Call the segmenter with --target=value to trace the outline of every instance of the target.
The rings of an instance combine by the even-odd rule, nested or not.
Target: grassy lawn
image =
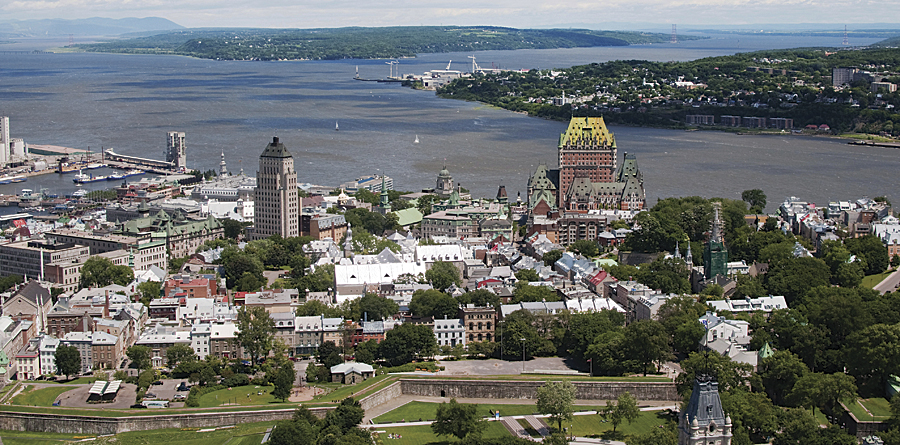
[[[200,433],[195,429],[165,429],[146,431],[122,433],[110,437],[100,438],[94,443],[103,444],[132,445],[145,444],[157,444],[161,443],[183,445],[232,444],[259,444],[266,429],[273,426],[275,422],[258,422],[238,425],[232,428]]]
[[[226,403],[236,403],[240,405],[284,405],[284,407],[290,407],[288,403],[281,404],[281,400],[274,397],[270,394],[274,390],[273,386],[245,386],[234,388],[230,390],[226,389],[211,392],[200,397],[200,408],[218,407]],[[272,406],[272,408],[277,408],[280,406]]]
[[[315,401],[325,401],[329,402],[333,400],[339,401],[351,396],[358,400],[396,381],[396,377],[386,374],[371,378],[359,384],[351,386],[331,383],[311,385],[317,387],[334,389],[332,391],[314,398]]]
[[[42,406],[51,407],[53,402],[55,402],[59,395],[76,388],[65,386],[58,387],[51,387],[25,392],[16,396],[12,399],[11,403],[17,405]]]
[[[414,401],[401,406],[374,419],[374,423],[393,423],[405,421],[431,420],[435,420],[438,403],[428,402],[418,402]],[[529,415],[537,412],[535,404],[487,404],[478,404],[476,412],[480,417],[491,417],[491,411],[500,411],[502,416],[508,416]],[[576,405],[576,411],[593,410],[599,409],[601,407],[593,407]]]
[[[406,427],[375,428],[375,430],[385,432],[377,434],[379,441],[384,445],[412,445],[435,444],[448,444],[457,442],[455,437],[438,436],[434,434],[429,426],[410,426]],[[482,437],[488,439],[502,437],[512,437],[506,429],[500,422],[488,422],[484,431]],[[388,434],[398,434],[403,437],[399,439],[387,439]]]
[[[874,398],[870,399],[860,399],[857,401],[848,401],[844,404],[858,420],[865,421],[877,421],[889,419],[891,415],[889,402],[882,398]],[[869,411],[871,415],[858,403],[862,402]]]
[[[838,136],[844,138],[854,139],[861,140],[870,140],[874,142],[896,142],[896,139],[894,139],[872,134],[856,133],[844,133]]]
[[[863,287],[871,289],[882,281],[893,272],[892,270],[883,273],[865,276],[862,280],[861,285]]]
[[[641,412],[640,416],[631,424],[624,422],[618,426],[617,431],[627,435],[636,435],[648,433],[654,428],[664,424],[669,420],[663,411],[651,411],[649,412]],[[572,421],[567,424],[564,421],[563,428],[567,427],[571,424],[572,430],[576,436],[600,435],[604,432],[613,430],[611,423],[602,423],[600,415],[585,415],[583,416],[574,416]],[[557,426],[548,421],[548,425],[555,428]]]

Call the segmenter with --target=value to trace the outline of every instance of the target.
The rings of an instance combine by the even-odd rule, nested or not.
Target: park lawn
[[[136,445],[151,444],[156,445],[160,443],[182,445],[232,444],[253,443],[257,444],[261,442],[264,432],[269,428],[274,426],[274,422],[259,422],[255,423],[239,424],[233,428],[221,429],[211,432],[199,432],[194,428],[179,429],[175,428],[123,433],[108,437],[98,438],[95,443],[99,444]]]
[[[439,403],[431,402],[422,402],[412,401],[373,419],[376,424],[383,423],[393,423],[407,421],[434,420]],[[482,417],[492,417],[492,411],[499,411],[502,416],[510,416],[529,415],[537,413],[536,404],[518,404],[485,403],[477,405],[476,413]],[[575,411],[582,411],[589,410],[595,411],[603,407],[575,405]]]
[[[49,387],[31,391],[25,392],[16,396],[12,399],[11,403],[16,405],[43,406],[50,407],[56,401],[60,394],[75,389],[75,387],[62,386],[58,387]]]
[[[882,281],[890,275],[894,270],[890,270],[883,273],[870,275],[864,277],[861,282],[861,286],[867,288],[871,289]]]
[[[339,402],[344,399],[351,396],[358,400],[368,395],[377,390],[387,386],[397,379],[393,376],[385,374],[368,379],[356,385],[351,386],[331,383],[310,385],[327,388],[335,388],[332,391],[314,398],[315,401],[330,401],[335,400]]]
[[[642,411],[637,419],[631,424],[624,422],[619,425],[616,431],[628,435],[635,435],[646,434],[659,426],[667,423],[667,419],[664,411]],[[612,430],[612,425],[601,421],[601,416],[595,414],[591,415],[573,416],[572,421],[563,423],[564,428],[571,424],[571,433],[581,437],[593,435],[600,435],[605,432]],[[549,419],[545,419],[548,425],[556,429],[557,425]]]
[[[375,431],[385,431],[382,433],[378,433],[380,443],[384,445],[412,445],[435,444],[448,444],[457,442],[457,438],[450,436],[438,436],[433,433],[430,426],[425,425],[423,426],[414,426],[379,428],[375,427]],[[512,437],[506,429],[500,422],[493,421],[488,422],[482,435],[482,438],[489,439],[503,437]],[[399,439],[387,439],[388,434],[398,434],[403,437]]]
[[[281,404],[281,400],[274,397],[271,393],[275,388],[272,386],[243,386],[241,387],[235,387],[230,390],[226,389],[219,390],[208,393],[199,398],[200,408],[218,407],[226,403],[236,403],[243,406],[250,405]],[[288,408],[289,402],[285,402],[283,407]],[[279,408],[279,406],[274,406],[271,408]]]
[[[891,416],[889,404],[885,399],[873,398],[875,399],[861,399],[850,401],[846,401],[844,404],[857,419],[861,421],[876,421],[887,420]],[[872,414],[871,415],[857,402],[862,402],[869,410]]]

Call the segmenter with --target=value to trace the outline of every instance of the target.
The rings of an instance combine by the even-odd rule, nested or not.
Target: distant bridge
[[[28,54],[52,54],[54,53],[44,51],[36,50],[26,51],[28,50],[0,50],[0,54],[15,54],[19,55]]]

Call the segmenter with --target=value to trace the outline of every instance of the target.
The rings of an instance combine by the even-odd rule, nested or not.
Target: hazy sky
[[[186,27],[226,26],[311,28],[318,27],[410,25],[492,25],[518,27],[539,27],[585,25],[615,22],[634,23],[636,28],[649,23],[710,26],[768,23],[855,23],[892,22],[900,18],[900,0],[566,0],[463,0],[439,2],[429,1],[336,0],[246,0],[238,3],[218,0],[0,0],[0,17],[14,19],[106,17],[112,18],[156,16],[166,18]]]

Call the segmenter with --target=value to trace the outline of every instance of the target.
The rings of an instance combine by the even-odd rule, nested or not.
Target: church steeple
[[[730,445],[732,438],[732,422],[730,417],[725,414],[718,391],[718,384],[715,378],[707,374],[700,374],[695,380],[690,400],[684,412],[679,416],[678,427],[678,445],[704,445],[710,443],[725,445]]]
[[[221,153],[221,160],[219,166],[220,166],[219,171],[219,176],[226,176],[227,174],[227,169],[224,152],[223,150]]]
[[[380,213],[385,215],[391,212],[391,206],[388,192],[386,188],[385,181],[385,177],[383,174],[382,176],[380,200]]]

